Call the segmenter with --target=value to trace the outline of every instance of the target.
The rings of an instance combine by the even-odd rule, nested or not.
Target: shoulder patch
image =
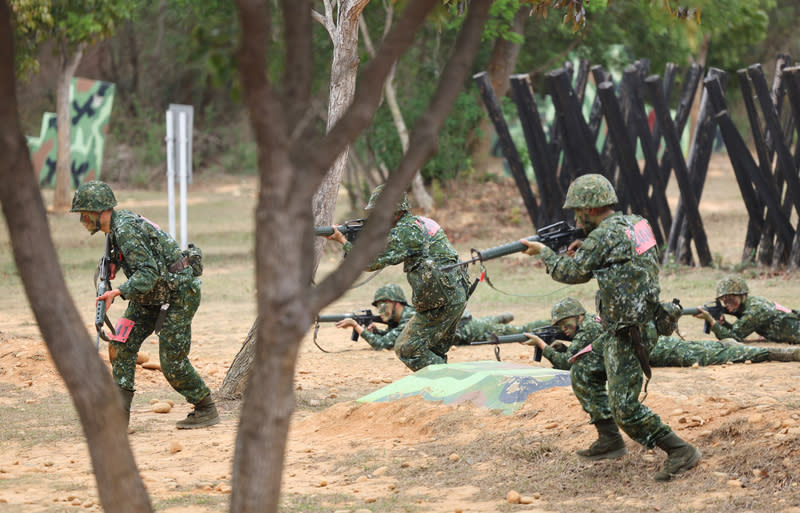
[[[633,230],[627,229],[626,232],[627,237],[634,242],[634,246],[636,251],[639,256],[656,245],[656,241],[652,229],[646,219],[642,219],[633,226]]]
[[[434,236],[442,227],[435,221],[429,218],[421,216],[417,216],[417,218],[415,221],[419,227],[426,231],[430,236]]]

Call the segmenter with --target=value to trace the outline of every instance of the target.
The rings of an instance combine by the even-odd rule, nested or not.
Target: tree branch
[[[405,52],[412,42],[416,32],[437,0],[413,0],[405,9],[404,15],[387,36],[376,55],[370,62],[365,70],[360,83],[359,92],[347,110],[326,135],[318,140],[298,141],[292,149],[293,160],[296,164],[296,168],[307,170],[318,186],[325,174],[337,157],[371,121],[379,104],[384,83],[397,59]],[[307,152],[309,146],[317,148],[316,152]]]
[[[286,46],[286,60],[287,64],[284,79],[286,85],[283,103],[286,107],[287,132],[292,132],[299,126],[303,125],[302,120],[307,119],[312,88],[313,72],[312,24],[313,20],[305,15],[309,11],[313,11],[311,0],[282,0],[286,40],[295,42]]]
[[[352,251],[337,270],[329,275],[314,289],[310,305],[315,313],[338,297],[342,288],[351,285],[367,265],[385,246],[390,224],[395,210],[392,206],[397,204],[415,172],[438,147],[438,134],[467,77],[480,44],[483,26],[487,18],[491,0],[473,0],[470,4],[468,15],[458,37],[453,53],[442,74],[435,93],[425,113],[418,119],[413,131],[409,148],[395,171],[390,175],[377,207],[371,211],[369,222],[357,240]]]

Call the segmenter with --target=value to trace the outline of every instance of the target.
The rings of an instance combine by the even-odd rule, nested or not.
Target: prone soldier
[[[409,305],[402,289],[399,285],[391,283],[379,287],[375,292],[372,306],[376,307],[378,314],[387,325],[386,329],[382,329],[374,324],[367,326],[359,325],[353,318],[346,318],[337,322],[336,327],[355,330],[373,349],[392,349],[397,339],[409,321],[416,313],[413,306]],[[456,345],[468,345],[472,342],[483,340],[492,334],[501,335],[520,333],[532,330],[540,326],[542,322],[534,322],[519,326],[508,324],[513,320],[513,316],[509,313],[478,318],[474,318],[465,311],[457,326],[454,338]]]
[[[719,281],[716,288],[717,300],[723,305],[725,312],[738,318],[732,325],[723,319],[717,320],[704,307],[698,307],[699,312],[695,317],[704,319],[709,325],[711,330],[718,339],[732,338],[737,341],[742,341],[754,331],[769,341],[793,344],[800,344],[800,313],[796,310],[791,310],[779,304],[762,297],[749,295],[749,289],[747,283],[739,276],[728,276]]]

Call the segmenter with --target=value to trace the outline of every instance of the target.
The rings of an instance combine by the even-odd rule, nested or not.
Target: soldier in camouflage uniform
[[[476,318],[472,317],[466,310],[456,330],[456,345],[468,345],[474,342],[489,340],[492,335],[500,336],[525,333],[549,325],[549,321],[535,321],[520,325],[509,324],[513,319],[513,315],[509,313],[499,314],[501,315]]]
[[[359,325],[353,318],[346,318],[336,323],[336,327],[355,330],[374,349],[393,349],[396,340],[408,322],[416,312],[412,306],[408,305],[402,288],[395,284],[388,284],[376,289],[372,305],[378,308],[378,314],[387,324],[387,328],[383,330],[373,324],[366,327]],[[501,335],[522,333],[533,330],[548,323],[539,321],[520,326],[516,326],[509,324],[513,319],[513,315],[509,313],[479,318],[474,318],[465,310],[458,324],[455,335],[455,345],[467,345],[472,342],[486,340],[492,334]]]
[[[114,210],[117,202],[109,185],[98,181],[90,181],[79,186],[74,195],[71,212],[79,212],[81,222],[92,235],[98,231],[106,233],[112,244],[112,269],[122,268],[128,280],[99,297],[96,301],[104,301],[107,310],[117,296],[130,301],[123,317],[134,323],[127,340],[123,343],[115,341],[108,342],[113,378],[120,388],[126,415],[130,416],[130,408],[134,393],[134,377],[138,352],[145,338],[156,330],[160,312],[159,353],[162,372],[171,386],[196,407],[185,419],[177,423],[177,428],[195,428],[213,425],[219,422],[219,416],[209,390],[188,359],[191,343],[191,322],[201,300],[201,283],[174,238],[146,219],[128,210]]]
[[[336,327],[355,330],[374,350],[393,349],[396,340],[416,312],[407,302],[402,288],[395,284],[388,284],[376,289],[372,305],[378,309],[378,314],[387,325],[386,329],[380,329],[375,323],[366,327],[359,325],[353,318],[346,318],[336,323]]]
[[[721,365],[728,363],[743,363],[748,361],[754,363],[769,361],[800,361],[800,348],[773,348],[749,346],[730,340],[719,341],[705,340],[687,341],[675,336],[658,336],[657,343],[648,356],[652,367],[688,367],[696,364],[700,366]],[[528,335],[531,340],[528,345],[538,345],[555,369],[570,370],[573,366],[569,359],[592,342],[592,338],[602,329],[602,322],[596,314],[586,313],[580,302],[571,298],[567,298],[555,304],[552,313],[552,324],[559,326],[564,333],[564,339],[571,342],[568,351],[558,351],[534,335]],[[576,363],[584,361],[576,359]]]
[[[396,340],[394,348],[399,359],[414,372],[429,365],[446,363],[448,350],[455,342],[454,338],[456,327],[466,306],[468,283],[466,271],[460,267],[443,273],[439,267],[458,262],[458,254],[449,241],[443,229],[434,220],[411,214],[407,194],[395,210],[394,225],[389,234],[386,248],[367,269],[373,272],[390,265],[402,264],[412,290],[412,304],[416,312]],[[334,226],[334,233],[328,238],[342,244],[346,254],[352,249],[352,245]],[[373,192],[365,209],[370,211],[375,205],[384,185],[379,185]]]
[[[612,459],[620,457],[628,452],[612,415],[606,390],[607,374],[602,352],[593,349],[592,344],[604,335],[605,329],[596,316],[588,314],[580,302],[573,298],[568,297],[556,303],[551,310],[551,322],[564,333],[564,338],[571,342],[566,352],[560,352],[535,335],[527,334],[530,339],[529,345],[537,345],[542,351],[542,355],[550,361],[556,369],[569,370],[572,389],[584,410],[590,415],[590,423],[594,424],[599,434],[599,438],[590,448],[576,451],[579,457],[589,460]]]
[[[574,255],[559,255],[543,244],[522,239],[528,255],[539,255],[552,279],[565,283],[584,283],[593,278],[597,280],[600,298],[600,314],[603,320],[603,331],[592,341],[593,351],[602,356],[608,381],[608,401],[614,424],[603,425],[603,430],[597,424],[599,439],[583,454],[594,459],[616,456],[620,450],[618,425],[634,440],[650,449],[656,445],[668,454],[664,466],[653,476],[656,480],[665,481],[695,466],[701,458],[700,451],[680,438],[654,413],[638,400],[643,384],[642,372],[650,373],[647,355],[656,342],[654,319],[659,303],[659,258],[657,245],[649,224],[641,216],[621,214],[613,209],[618,200],[612,184],[600,174],[587,174],[577,178],[568,189],[564,209],[574,209],[576,223],[588,234],[585,240],[570,245]]]
[[[758,296],[750,296],[748,287],[745,281],[737,276],[730,276],[718,281],[716,292],[717,300],[724,306],[726,312],[738,318],[732,325],[724,320],[719,321],[715,319],[702,307],[697,308],[702,312],[696,316],[709,322],[712,331],[718,339],[732,338],[737,341],[741,341],[754,331],[769,341],[800,344],[800,312],[786,308],[779,304]]]

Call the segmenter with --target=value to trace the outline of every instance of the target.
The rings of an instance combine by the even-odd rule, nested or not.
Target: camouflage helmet
[[[369,211],[375,207],[379,197],[385,186],[385,184],[381,184],[376,187],[371,194],[367,204],[364,208]],[[409,211],[411,208],[407,193],[404,192],[403,196],[401,200],[396,209],[396,211]]]
[[[553,306],[551,314],[551,321],[553,325],[564,319],[569,317],[573,317],[585,314],[586,310],[579,301],[571,297],[567,297],[559,301]]]
[[[575,179],[569,187],[563,208],[567,209],[584,208],[592,208],[612,205],[617,203],[618,199],[613,186],[607,178],[600,174],[586,174]]]
[[[728,276],[719,281],[716,288],[716,297],[719,298],[723,296],[731,294],[744,295],[749,293],[749,289],[745,281],[740,276]]]
[[[377,306],[378,301],[392,301],[401,303],[407,306],[407,302],[403,291],[401,287],[395,284],[387,284],[378,288],[375,293],[372,305]]]
[[[99,212],[111,209],[118,204],[111,188],[106,183],[99,181],[89,181],[80,185],[75,191],[70,212],[78,212],[82,211]]]

